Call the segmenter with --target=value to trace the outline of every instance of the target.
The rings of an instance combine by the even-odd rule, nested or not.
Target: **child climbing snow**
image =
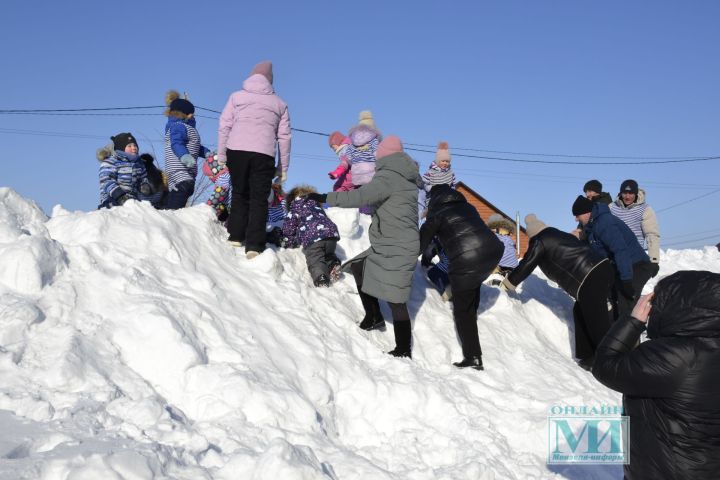
[[[289,248],[302,247],[305,256],[308,269],[316,287],[329,287],[332,277],[339,275],[340,261],[335,254],[336,243],[339,239],[338,227],[327,216],[321,204],[314,200],[305,198],[306,194],[317,193],[313,187],[306,185],[301,185],[293,188],[286,197],[286,203],[288,211],[282,228],[285,246]]]

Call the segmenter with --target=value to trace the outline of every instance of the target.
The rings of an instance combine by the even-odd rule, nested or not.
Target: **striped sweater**
[[[454,188],[456,187],[457,181],[454,173],[451,167],[444,169],[442,169],[433,161],[427,171],[423,174],[422,178],[425,190],[428,194],[434,185],[446,184]]]
[[[516,254],[516,246],[511,236],[497,233],[496,232],[496,236],[500,239],[504,246],[504,251],[503,255],[500,260],[499,266],[505,268],[516,268],[519,264]]]
[[[609,207],[612,214],[622,220],[630,229],[637,239],[640,246],[647,250],[649,256],[652,262],[659,263],[660,237],[659,227],[654,210],[645,201],[645,193],[643,189],[640,189],[635,203],[625,206],[621,198],[617,198]]]
[[[165,145],[164,149],[165,157],[165,169],[168,180],[168,188],[171,192],[177,190],[176,186],[181,182],[186,181],[190,181],[194,182],[197,175],[197,164],[192,167],[187,167],[179,160],[183,155],[190,154],[196,161],[198,157],[205,157],[210,151],[201,145],[199,133],[195,127],[196,123],[194,118],[183,120],[173,117],[169,117],[165,129]]]

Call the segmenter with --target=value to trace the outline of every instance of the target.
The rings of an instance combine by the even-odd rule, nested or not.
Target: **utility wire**
[[[715,189],[715,190],[693,198],[669,206],[658,210],[655,212],[658,213],[663,212],[671,209],[700,199],[720,192],[720,189]]]
[[[454,153],[455,157],[473,158],[485,160],[538,164],[573,165],[642,165],[683,163],[715,160],[720,159],[720,156],[689,157],[611,156],[583,155],[571,155],[561,154],[506,152],[466,148],[462,147],[454,147],[454,150],[497,152],[516,155],[528,155],[564,158],[635,159],[656,159],[649,161],[635,161],[627,162],[611,161],[589,162],[537,160]],[[154,115],[152,114],[93,113],[86,112],[105,112],[121,110],[131,110],[161,108],[166,106],[135,106],[133,107],[113,107],[70,109],[0,109],[0,114],[66,115]],[[418,146],[433,148],[429,145],[406,143],[406,150],[434,154],[434,151],[413,147]],[[291,129],[295,131],[320,136],[328,136],[328,133],[295,128]],[[196,105],[196,109],[218,114],[222,112]]]

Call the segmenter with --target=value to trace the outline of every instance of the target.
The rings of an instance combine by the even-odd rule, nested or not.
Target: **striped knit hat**
[[[449,162],[451,160],[451,156],[449,150],[449,146],[447,142],[441,141],[438,146],[435,156],[435,163],[445,160]]]

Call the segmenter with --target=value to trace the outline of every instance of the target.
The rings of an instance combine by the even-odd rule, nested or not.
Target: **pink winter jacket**
[[[243,82],[243,89],[232,93],[219,119],[218,143],[218,155],[225,158],[227,149],[261,153],[274,157],[279,144],[280,159],[279,166],[285,173],[288,169],[291,144],[291,133],[290,122],[287,104],[278,96],[274,93],[274,89],[266,77],[261,74],[253,74]]]

